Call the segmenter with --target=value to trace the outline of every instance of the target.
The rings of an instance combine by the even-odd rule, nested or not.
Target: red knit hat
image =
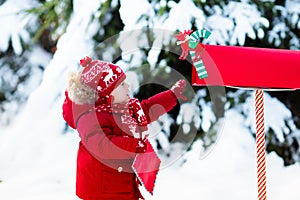
[[[93,89],[100,95],[109,95],[119,84],[125,80],[126,76],[122,69],[118,66],[108,62],[97,60],[92,60],[92,58],[85,56],[84,58],[80,60],[80,65],[85,68],[82,70],[81,77],[81,81],[87,86]]]

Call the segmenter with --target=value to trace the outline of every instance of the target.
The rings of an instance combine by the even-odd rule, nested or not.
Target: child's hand
[[[177,98],[181,98],[183,100],[187,100],[187,96],[186,98],[183,94],[184,89],[186,85],[186,81],[184,79],[180,79],[182,80],[177,81],[172,87],[171,89]]]

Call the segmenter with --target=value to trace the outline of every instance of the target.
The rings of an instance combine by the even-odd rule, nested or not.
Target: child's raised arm
[[[186,101],[186,97],[182,94],[186,84],[185,80],[180,80],[176,83],[175,83],[171,89],[157,94],[147,99],[142,101],[141,104],[145,114],[146,114],[148,122],[150,123],[157,120],[160,116],[170,111],[177,103],[177,99],[180,98]]]

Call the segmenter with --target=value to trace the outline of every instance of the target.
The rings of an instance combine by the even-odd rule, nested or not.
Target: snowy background
[[[73,15],[65,33],[59,39],[56,52],[52,57],[37,47],[35,52],[30,57],[32,63],[44,63],[46,67],[40,85],[33,87],[38,81],[31,80],[26,87],[32,90],[25,105],[10,125],[1,127],[0,138],[0,199],[9,200],[76,200],[75,187],[76,156],[79,139],[76,132],[66,128],[61,113],[61,108],[64,98],[63,93],[66,87],[69,72],[77,69],[79,58],[91,54],[92,44],[90,40],[99,25],[90,22],[91,13],[97,13],[98,0],[87,3],[82,0],[74,0],[74,8]],[[256,178],[256,158],[255,141],[246,125],[254,127],[254,95],[248,97],[242,107],[237,108],[245,111],[249,117],[247,121],[238,110],[233,109],[226,112],[217,143],[211,152],[205,158],[201,156],[202,145],[200,140],[194,143],[191,149],[170,165],[163,167],[159,173],[153,197],[151,197],[143,190],[146,199],[197,199],[214,200],[225,199],[238,200],[242,199],[249,200],[257,199]],[[256,37],[252,28],[256,24],[263,26],[268,26],[268,21],[259,15],[256,9],[250,8],[243,4],[230,3],[228,7],[236,7],[236,12],[231,12],[228,19],[220,18],[215,15],[204,22],[204,14],[189,0],[182,0],[173,4],[167,20],[154,22],[151,28],[163,28],[169,30],[181,30],[189,28],[191,18],[197,16],[195,22],[199,28],[205,26],[216,31],[211,39],[211,43],[221,43],[227,35],[228,31],[234,31],[230,41],[242,45],[246,34],[251,37]],[[267,157],[267,198],[273,200],[279,200],[284,199],[295,200],[300,198],[300,167],[298,163],[285,168],[282,160],[274,153],[269,153]],[[6,51],[10,40],[16,54],[20,54],[22,50],[21,41],[30,39],[24,30],[25,25],[32,22],[30,16],[15,15],[19,10],[35,5],[30,0],[23,1],[9,0],[0,6],[1,19],[0,46],[1,51]],[[282,120],[291,117],[290,111],[276,99],[266,94],[265,99],[265,109],[266,129],[272,127],[278,137],[282,139]],[[136,12],[128,12],[133,6],[129,1],[121,0],[120,14],[125,25],[124,32],[144,27],[143,22],[138,22],[138,18],[142,13],[151,16],[155,15],[147,0],[140,0],[138,5],[134,6]],[[232,19],[238,19],[235,23],[242,23],[243,17],[252,18],[237,29],[233,29]],[[179,144],[174,144],[170,149],[175,153],[183,147]],[[150,64],[155,62],[156,52],[154,48],[149,60]],[[129,52],[128,46],[120,44],[125,52]],[[258,30],[258,36],[263,36],[263,32]],[[300,138],[300,132],[292,126],[297,133]],[[201,107],[202,111],[211,108]],[[167,161],[173,158],[163,158]],[[166,123],[169,118],[165,117]],[[119,60],[120,65],[124,64]]]

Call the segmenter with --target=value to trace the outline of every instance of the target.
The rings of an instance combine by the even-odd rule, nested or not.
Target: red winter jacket
[[[121,119],[121,115],[112,114],[104,112],[88,112],[92,105],[82,105],[76,104],[70,100],[66,91],[66,97],[63,106],[63,116],[66,122],[73,128],[77,130],[81,139],[79,146],[77,158],[76,187],[76,195],[83,199],[111,199],[109,200],[118,199],[135,200],[140,197],[136,177],[131,167],[134,159],[138,140],[130,135],[127,134],[126,127],[122,127]],[[153,96],[148,99],[141,102],[142,107],[149,122],[157,120],[159,116],[171,110],[177,104],[177,100],[171,89]]]

